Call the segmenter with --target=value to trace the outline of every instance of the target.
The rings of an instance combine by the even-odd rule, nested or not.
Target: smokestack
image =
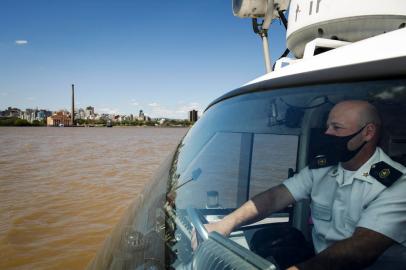
[[[71,126],[74,126],[74,120],[75,122],[74,116],[75,118],[74,113],[74,108],[75,110],[74,105],[74,84],[72,84],[72,106],[71,110],[72,108],[71,113]]]

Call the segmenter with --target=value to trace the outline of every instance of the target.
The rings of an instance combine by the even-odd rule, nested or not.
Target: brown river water
[[[176,146],[187,131],[185,128],[141,128],[137,127],[119,128],[62,128],[40,127],[0,127],[0,269],[84,269],[131,202],[142,190],[160,164]]]

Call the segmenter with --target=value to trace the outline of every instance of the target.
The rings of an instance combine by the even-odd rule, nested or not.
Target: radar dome
[[[402,0],[340,0],[291,0],[289,14],[287,36],[287,47],[292,51],[295,56],[299,58],[303,57],[304,49],[306,44],[316,38],[323,38],[354,42],[401,28],[406,27],[406,1]]]

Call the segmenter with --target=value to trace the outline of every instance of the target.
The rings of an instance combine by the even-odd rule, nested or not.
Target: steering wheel
[[[204,241],[208,239],[208,233],[206,229],[203,224],[201,215],[199,215],[195,208],[188,207],[186,210],[190,221],[194,227],[196,232],[196,237],[198,246],[202,241]]]

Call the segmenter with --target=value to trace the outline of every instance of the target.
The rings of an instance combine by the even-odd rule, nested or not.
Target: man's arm
[[[249,224],[262,219],[268,216],[272,213],[283,209],[289,205],[295,202],[295,201],[288,189],[283,185],[278,185],[267,190],[255,196],[233,212],[225,217],[221,221],[210,224],[204,224],[208,232],[216,231],[223,235],[228,236],[233,230],[246,224]],[[197,244],[196,243],[195,235],[193,232],[192,237],[192,247],[195,248]]]
[[[349,238],[337,242],[332,245],[313,258],[296,266],[291,267],[287,270],[294,269],[306,270],[309,269],[316,270],[355,269],[362,269],[370,265],[388,248],[395,242],[386,236],[372,230],[360,227],[357,227],[353,235]]]
[[[225,218],[221,221],[228,224],[230,228],[230,232],[234,229],[242,226],[248,224],[261,220],[274,212],[278,211],[283,209],[296,201],[294,199],[288,190],[284,185],[278,185],[263,192],[255,196],[250,200],[245,203],[239,208]]]

